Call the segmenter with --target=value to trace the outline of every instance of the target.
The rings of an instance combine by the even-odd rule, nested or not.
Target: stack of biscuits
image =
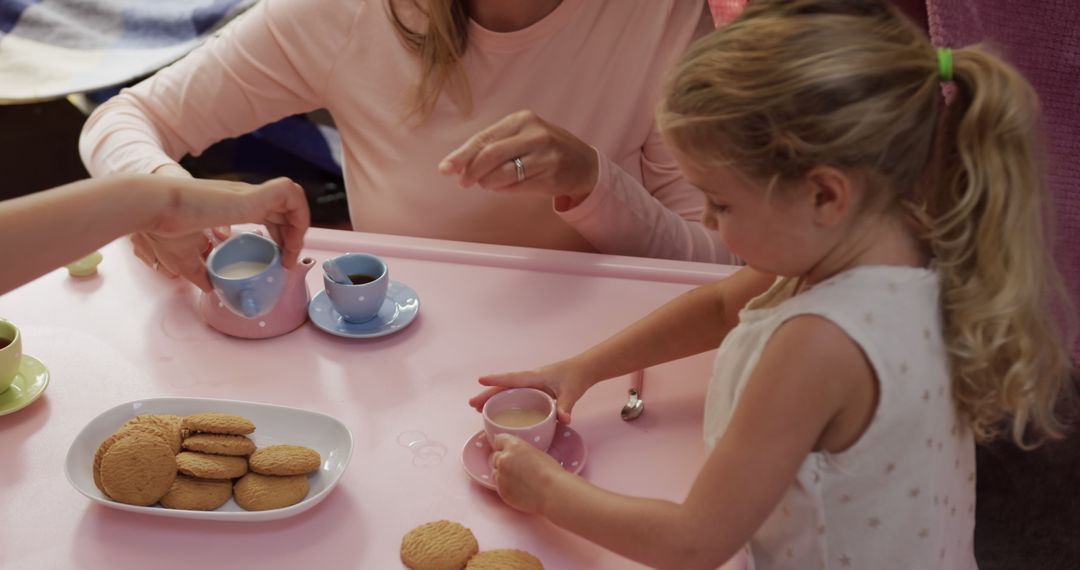
[[[220,413],[201,413],[184,417],[172,415],[150,414],[131,419],[101,444],[94,458],[93,471],[95,484],[105,495],[118,502],[146,506],[158,503],[165,508],[193,510],[214,510],[234,496],[237,504],[246,510],[257,511],[287,507],[303,500],[308,492],[307,474],[317,470],[322,460],[317,451],[299,445],[276,445],[258,449],[248,436],[255,431],[254,423],[240,416]]]
[[[456,522],[445,520],[440,520],[421,525],[408,532],[403,538],[400,551],[401,560],[406,567],[415,570],[543,570],[543,565],[540,560],[526,551],[515,549],[497,549],[480,552],[478,542],[471,530]]]

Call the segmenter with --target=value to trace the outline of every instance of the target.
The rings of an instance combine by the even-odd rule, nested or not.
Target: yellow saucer
[[[23,354],[19,368],[16,374],[16,378],[8,389],[0,393],[0,416],[15,412],[29,405],[43,393],[49,382],[50,376],[49,372],[43,363],[31,356]]]

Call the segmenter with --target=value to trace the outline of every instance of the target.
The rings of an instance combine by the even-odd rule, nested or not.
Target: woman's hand
[[[171,236],[161,236],[149,231],[134,233],[130,237],[135,255],[155,271],[171,278],[183,276],[204,291],[209,291],[210,286],[202,260],[214,246],[201,227],[188,230],[184,233]],[[177,164],[169,163],[160,166],[154,170],[151,176],[133,176],[130,183],[135,187],[132,191],[150,192],[148,186],[163,195],[167,195],[171,192],[167,179],[192,180],[193,178],[188,171]],[[168,201],[164,207],[168,207]]]
[[[494,440],[493,469],[493,480],[501,499],[512,507],[527,513],[541,512],[546,492],[554,478],[566,473],[555,459],[519,438],[506,434],[498,434]]]
[[[562,210],[569,209],[583,201],[591,192],[597,181],[599,168],[597,153],[592,147],[569,132],[545,121],[532,111],[520,111],[507,116],[493,125],[476,134],[440,162],[440,173],[459,176],[459,186],[466,189],[476,183],[486,189],[496,191],[520,191],[541,193],[556,198],[556,208]]]
[[[203,260],[213,247],[211,240],[201,230],[185,234],[169,237],[158,235],[152,232],[133,233],[130,237],[135,255],[154,271],[171,278],[182,276],[205,292],[211,290]]]
[[[592,383],[580,370],[573,360],[569,360],[542,367],[536,370],[489,375],[479,378],[479,384],[490,387],[469,400],[469,404],[478,411],[482,411],[484,405],[491,396],[506,389],[520,387],[531,387],[546,391],[556,399],[557,420],[564,424],[570,424],[572,408]]]

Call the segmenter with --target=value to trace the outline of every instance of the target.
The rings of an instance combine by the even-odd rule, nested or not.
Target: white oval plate
[[[322,501],[336,485],[350,460],[352,449],[352,434],[341,422],[327,415],[295,408],[241,401],[193,398],[156,398],[128,402],[107,410],[86,425],[71,444],[66,457],[65,470],[69,482],[86,497],[107,507],[156,516],[241,522],[267,521],[289,517],[304,512]],[[319,470],[309,476],[309,493],[303,501],[286,508],[253,512],[243,510],[232,499],[214,511],[199,511],[168,509],[158,506],[144,507],[115,502],[102,494],[94,484],[92,470],[93,458],[101,442],[118,429],[129,419],[141,414],[162,414],[189,415],[203,412],[221,412],[239,415],[251,419],[257,430],[250,436],[259,448],[277,444],[303,445],[317,451],[323,460]]]

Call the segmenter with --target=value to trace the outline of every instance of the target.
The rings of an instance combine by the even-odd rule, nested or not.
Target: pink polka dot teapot
[[[207,273],[214,290],[201,296],[199,303],[200,314],[209,326],[225,334],[235,337],[257,339],[274,337],[290,332],[306,322],[310,297],[305,277],[315,263],[311,257],[301,257],[290,270],[281,266],[279,246],[271,240],[256,233],[242,233],[233,236],[216,246],[206,260]]]

